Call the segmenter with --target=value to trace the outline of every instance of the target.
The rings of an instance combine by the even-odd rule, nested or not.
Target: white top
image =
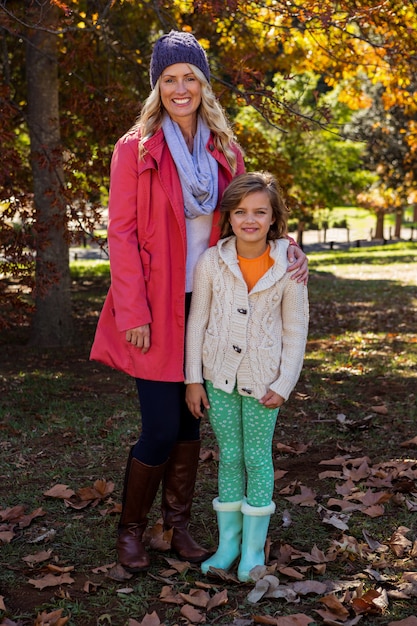
[[[193,278],[196,264],[201,255],[209,246],[210,237],[212,228],[213,214],[200,216],[193,219],[186,218],[187,255],[186,264],[186,293],[193,292]]]

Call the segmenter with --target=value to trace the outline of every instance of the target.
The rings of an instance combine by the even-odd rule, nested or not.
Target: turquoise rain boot
[[[207,560],[202,563],[201,570],[206,575],[210,567],[227,570],[231,567],[240,554],[242,531],[242,501],[228,502],[220,502],[218,498],[213,499],[213,509],[216,511],[219,531],[219,545],[215,554]]]
[[[242,505],[243,523],[243,535],[242,540],[241,559],[238,568],[238,579],[243,582],[251,581],[250,572],[256,565],[265,565],[265,555],[264,550],[270,521],[270,517],[275,511],[275,505],[272,501],[269,505],[262,507],[254,507],[250,505],[244,500]]]

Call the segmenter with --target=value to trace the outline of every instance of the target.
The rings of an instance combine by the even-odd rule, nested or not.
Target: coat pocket
[[[151,256],[148,251],[144,249],[140,249],[139,252],[142,265],[142,269],[145,282],[149,282],[150,278],[150,270]]]
[[[203,345],[203,366],[211,370],[214,366],[218,349],[218,344],[219,340],[218,336],[212,335],[208,330],[205,334]]]
[[[278,378],[279,374],[280,359],[281,353],[281,345],[277,344],[272,344],[274,345],[262,347],[258,349],[258,356],[260,365],[264,374],[264,378],[263,382],[268,385]]]

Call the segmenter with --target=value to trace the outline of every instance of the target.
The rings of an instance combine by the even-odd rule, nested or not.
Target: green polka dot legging
[[[274,485],[274,470],[272,458],[272,440],[279,409],[265,408],[257,399],[239,395],[236,389],[230,394],[214,388],[210,381],[206,381],[206,388],[210,404],[208,412],[211,424],[219,446],[219,461],[218,478],[219,498],[220,502],[233,502],[241,500],[245,495],[249,504],[255,507],[262,507],[271,504]],[[247,490],[245,485],[247,476]]]

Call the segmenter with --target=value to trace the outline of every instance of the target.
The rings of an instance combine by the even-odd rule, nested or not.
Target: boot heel
[[[172,550],[176,552],[179,558],[194,563],[199,563],[209,557],[211,553],[199,545],[192,537],[188,529],[191,515],[191,509],[198,466],[200,448],[201,444],[199,440],[193,441],[180,441],[175,445],[167,464],[163,480],[162,493],[162,512],[165,530],[173,530],[171,542]]]
[[[136,459],[130,454],[126,471],[121,517],[119,522],[118,537],[116,545],[119,561],[128,571],[137,572],[146,570],[150,564],[150,559],[142,540],[143,534],[148,522],[147,517],[158,490],[166,464],[155,466],[147,466]]]

